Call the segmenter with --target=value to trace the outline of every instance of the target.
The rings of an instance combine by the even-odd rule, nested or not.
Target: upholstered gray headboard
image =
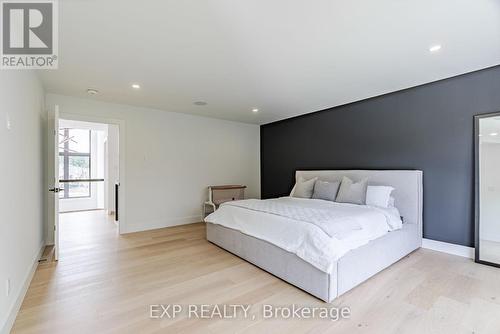
[[[395,205],[399,210],[404,219],[405,223],[411,223],[418,224],[420,233],[422,233],[423,217],[422,219],[423,205],[423,186],[422,182],[423,176],[423,172],[418,170],[311,170],[307,171],[296,171],[296,180],[301,177],[307,180],[316,177],[321,180],[328,181],[340,181],[344,175],[355,181],[368,177],[368,185],[387,185],[395,188],[392,195],[395,199]]]

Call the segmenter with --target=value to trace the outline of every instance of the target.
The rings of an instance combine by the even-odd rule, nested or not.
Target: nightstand
[[[241,185],[221,185],[217,186],[208,186],[208,201],[205,202],[203,206],[203,217],[206,217],[208,214],[217,210],[220,205],[225,202],[244,199],[244,191],[247,186]],[[207,207],[211,209],[211,211],[207,211]]]

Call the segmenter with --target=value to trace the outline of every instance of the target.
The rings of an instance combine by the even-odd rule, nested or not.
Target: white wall
[[[158,228],[193,222],[200,221],[202,204],[206,197],[206,186],[217,184],[244,184],[248,186],[247,193],[249,197],[260,197],[260,131],[259,126],[158,110],[100,102],[51,94],[46,95],[47,109],[51,112],[56,104],[60,106],[60,112],[119,120],[124,120],[125,134],[120,131],[120,156],[124,146],[126,178],[119,181],[126,183],[125,198],[125,226],[121,223],[120,229],[122,233]]]
[[[480,151],[480,168],[481,172],[480,177],[481,181],[480,204],[480,233],[481,239],[500,242],[500,143],[486,142],[481,142]]]
[[[7,331],[11,325],[24,291],[26,281],[29,277],[40,251],[44,244],[43,222],[44,212],[44,199],[47,192],[44,183],[44,147],[46,118],[43,107],[44,92],[39,81],[34,72],[19,70],[0,71],[0,175],[2,180],[0,191],[0,332]],[[10,279],[11,291],[7,297],[6,291],[6,279]],[[10,120],[10,130],[6,127]]]

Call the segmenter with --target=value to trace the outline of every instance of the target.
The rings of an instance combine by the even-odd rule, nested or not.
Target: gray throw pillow
[[[341,183],[337,181],[335,182],[328,182],[317,180],[315,183],[314,187],[314,191],[312,197],[314,199],[319,199],[331,201],[335,201],[340,184]]]
[[[355,183],[349,178],[344,176],[342,180],[338,194],[336,198],[336,202],[343,203],[349,203],[362,205],[365,204],[368,180],[367,178]]]
[[[310,199],[313,193],[314,186],[317,179],[318,178],[314,178],[306,181],[304,179],[300,178],[296,183],[294,192],[292,196],[294,197],[301,198],[308,198]]]

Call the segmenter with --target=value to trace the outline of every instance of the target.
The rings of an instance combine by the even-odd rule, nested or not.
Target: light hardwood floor
[[[101,212],[68,213],[61,216],[61,258],[59,262],[39,265],[13,329],[14,333],[287,333],[496,333],[500,333],[500,269],[475,264],[467,259],[422,249],[417,251],[338,299],[331,305],[326,304],[294,287],[217,247],[204,240],[205,229],[202,223],[118,236],[116,225]],[[249,319],[223,320],[187,319],[185,315],[174,319],[149,319],[149,304],[252,304],[251,312],[257,315],[256,320]],[[352,318],[335,322],[328,320],[304,320],[262,319],[260,311],[263,304],[313,306],[347,306],[351,308]]]

